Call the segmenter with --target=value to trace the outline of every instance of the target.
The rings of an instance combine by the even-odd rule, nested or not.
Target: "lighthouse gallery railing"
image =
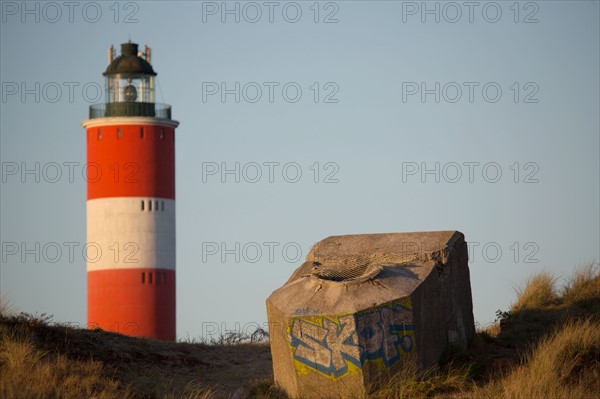
[[[89,119],[122,116],[135,116],[152,117],[160,119],[171,119],[171,106],[166,104],[156,103],[128,102],[116,102],[112,103],[93,104],[89,107]]]

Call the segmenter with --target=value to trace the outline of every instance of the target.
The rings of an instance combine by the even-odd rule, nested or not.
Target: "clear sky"
[[[575,267],[600,258],[599,2],[589,0],[520,2],[406,2],[396,1],[200,2],[188,1],[112,2],[1,2],[0,48],[2,189],[1,194],[1,295],[22,312],[53,314],[56,321],[86,324],[86,273],[81,249],[85,242],[86,183],[81,174],[85,164],[85,132],[80,122],[87,118],[89,104],[104,101],[95,91],[102,86],[108,47],[130,40],[153,47],[152,63],[158,74],[158,101],[173,105],[173,118],[180,121],[176,134],[177,262],[177,331],[179,338],[205,336],[219,326],[219,331],[266,321],[265,299],[289,277],[314,242],[338,234],[460,230],[468,240],[475,319],[483,324],[493,320],[497,309],[506,310],[514,297],[513,287],[538,270],[549,270],[564,279]]]

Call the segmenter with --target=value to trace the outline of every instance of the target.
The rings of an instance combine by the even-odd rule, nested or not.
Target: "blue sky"
[[[177,336],[192,337],[266,321],[264,300],[289,277],[313,243],[329,235],[458,229],[464,233],[471,249],[470,265],[475,317],[481,324],[493,321],[496,309],[507,309],[514,297],[513,287],[538,270],[548,270],[565,279],[575,267],[600,258],[599,27],[599,2],[591,1],[477,2],[471,10],[461,2],[427,2],[425,11],[421,2],[382,1],[290,2],[227,2],[223,13],[223,2],[76,2],[71,10],[61,2],[16,2],[2,1],[0,51],[2,192],[0,294],[22,311],[53,314],[56,321],[86,324],[85,262],[80,251],[85,242],[85,137],[80,122],[87,118],[89,104],[104,101],[94,90],[102,86],[108,47],[130,40],[153,48],[152,64],[158,73],[158,101],[173,105],[173,118],[181,122],[176,134],[177,258]],[[18,254],[11,254],[12,243],[18,243]],[[34,253],[22,254],[22,243]],[[70,260],[69,245],[76,249]],[[230,92],[221,98],[222,87]]]

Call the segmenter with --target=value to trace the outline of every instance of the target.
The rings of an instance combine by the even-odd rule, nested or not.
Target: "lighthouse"
[[[82,122],[87,138],[87,296],[88,328],[97,328],[134,336],[171,340],[176,339],[175,222],[175,132],[178,122],[172,119],[170,105],[155,103],[155,72],[151,64],[151,49],[147,46],[140,52],[137,44],[129,42],[121,45],[120,55],[116,55],[112,45],[108,53],[108,66],[104,73],[106,86],[105,103],[90,106],[89,119]]]

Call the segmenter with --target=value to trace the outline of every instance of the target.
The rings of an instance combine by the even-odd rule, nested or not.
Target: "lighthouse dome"
[[[121,55],[113,60],[109,65],[103,74],[104,76],[121,74],[124,75],[148,75],[155,76],[157,75],[150,64],[144,59],[138,56],[138,44],[129,42],[121,44]]]

